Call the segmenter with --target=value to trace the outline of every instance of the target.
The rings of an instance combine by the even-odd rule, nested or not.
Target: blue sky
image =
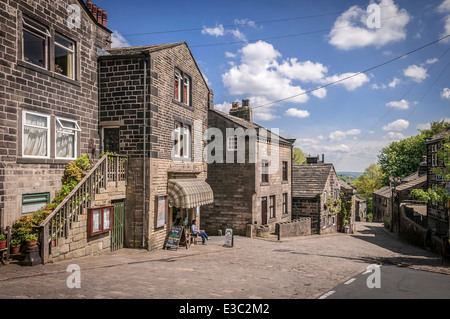
[[[450,49],[450,38],[430,46],[391,63],[319,90],[306,94],[302,92],[329,84],[397,57],[440,38],[450,33],[450,0],[316,1],[234,1],[137,1],[96,0],[95,4],[108,12],[108,27],[114,31],[114,46],[134,46],[186,41],[214,93],[215,107],[227,112],[232,103],[249,97],[255,122],[268,128],[279,128],[282,136],[297,139],[296,146],[311,155],[325,154],[325,161],[333,163],[338,171],[362,171],[370,164],[376,162],[379,151],[393,141],[417,134],[417,128],[426,128],[430,122],[450,118]],[[366,11],[371,3],[378,4],[380,15],[373,9]],[[379,28],[371,28],[368,22],[380,22]],[[274,104],[268,103],[294,97]]]

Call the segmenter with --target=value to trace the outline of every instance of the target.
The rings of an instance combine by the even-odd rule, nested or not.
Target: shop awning
[[[168,198],[169,206],[173,207],[182,208],[187,208],[187,209],[208,204],[213,203],[213,192],[210,186],[205,181],[197,179],[170,179],[168,182]]]

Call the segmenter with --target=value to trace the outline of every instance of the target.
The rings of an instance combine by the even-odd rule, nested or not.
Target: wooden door
[[[263,225],[266,225],[267,223],[267,197],[262,197],[261,204],[261,220]]]

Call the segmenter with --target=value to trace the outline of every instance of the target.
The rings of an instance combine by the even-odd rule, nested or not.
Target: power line
[[[347,157],[352,150],[363,140],[368,136],[369,132],[375,128],[378,124],[384,120],[385,117],[391,113],[393,109],[391,108],[372,126],[368,132],[364,135],[350,148],[349,152],[345,154],[339,159],[339,163],[341,163],[343,159]],[[437,79],[433,83],[427,91],[422,97],[419,101],[419,103],[408,116],[406,119],[409,119],[412,114],[419,107],[420,103],[425,97],[438,80],[439,80],[445,71],[450,65],[450,60],[447,65],[441,72]],[[428,68],[427,72],[431,71],[439,61],[441,61],[444,57],[450,50],[450,47],[444,51],[444,53]],[[415,88],[418,83],[416,82],[401,96],[400,100],[402,100]]]
[[[295,95],[284,98],[264,104],[257,106],[253,107],[253,109],[264,107],[288,100],[303,95],[310,93],[329,86],[334,85],[349,79],[355,77],[373,70],[393,62],[409,55],[444,40],[450,37],[450,34],[442,37],[436,40],[415,49],[394,58],[374,66],[359,72],[355,73],[354,74],[335,81],[329,83],[300,93]]]
[[[256,25],[272,23],[300,20],[316,18],[328,16],[339,15],[347,11],[340,11],[318,14],[303,16],[275,19],[258,21],[249,23],[249,22],[236,23],[232,24],[222,25],[223,28],[231,28],[239,26],[252,25]],[[201,31],[206,27],[202,26],[203,27],[195,27],[182,29],[178,29],[158,31],[137,33],[127,34],[121,35],[125,37],[147,35],[163,34],[170,33],[177,33],[184,32]],[[408,1],[404,3],[411,3],[422,2],[425,0],[415,0],[413,1]],[[395,4],[391,5],[380,6],[380,8],[384,8],[389,7],[396,6]]]

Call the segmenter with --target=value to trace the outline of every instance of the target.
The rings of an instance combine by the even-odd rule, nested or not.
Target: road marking
[[[350,284],[354,281],[356,280],[356,278],[352,278],[343,284],[347,285]]]
[[[329,291],[329,292],[325,294],[318,298],[320,299],[324,299],[330,296],[336,292],[334,291]]]

